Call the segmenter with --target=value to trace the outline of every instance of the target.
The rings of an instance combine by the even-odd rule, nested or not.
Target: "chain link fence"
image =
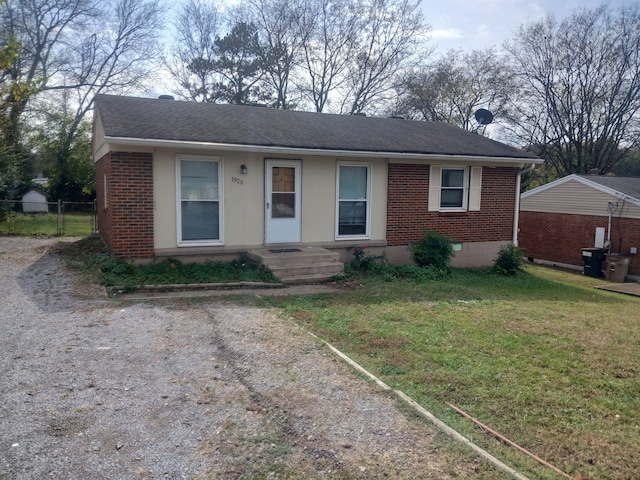
[[[0,206],[5,207],[0,210],[0,233],[14,235],[18,234],[31,235],[87,236],[98,234],[97,212],[96,201],[88,202],[70,202],[59,200],[55,202],[27,200],[0,200]],[[8,214],[2,215],[3,211]]]

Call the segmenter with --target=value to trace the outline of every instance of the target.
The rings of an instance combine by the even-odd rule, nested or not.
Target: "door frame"
[[[300,159],[289,159],[265,158],[265,244],[292,243],[300,243],[302,238],[302,207],[301,196],[302,162]],[[295,196],[294,203],[294,217],[282,218],[272,218],[272,176],[274,167],[287,167],[294,168],[294,192]]]

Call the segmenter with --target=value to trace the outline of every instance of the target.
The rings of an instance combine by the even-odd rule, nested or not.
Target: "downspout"
[[[533,170],[536,165],[532,163],[530,166],[522,169],[518,171],[516,181],[515,211],[514,218],[513,233],[513,237],[512,242],[514,246],[518,246],[518,231],[520,208],[521,184],[521,180],[522,174],[526,173]]]

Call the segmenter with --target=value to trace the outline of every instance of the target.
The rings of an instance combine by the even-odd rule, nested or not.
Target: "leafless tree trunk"
[[[283,0],[252,0],[250,4],[251,10],[251,18],[257,27],[260,38],[262,63],[263,69],[266,74],[266,83],[273,90],[275,99],[272,103],[274,107],[283,109],[295,107],[296,102],[290,99],[292,80],[301,63],[302,45],[310,34],[308,26],[305,26],[303,15],[305,1]]]
[[[299,20],[299,34],[304,39],[303,46],[305,78],[301,83],[301,87],[311,102],[316,112],[324,112],[331,94],[345,82],[344,74],[349,66],[356,42],[359,24],[357,16],[357,10],[349,0],[313,0],[308,2],[306,10]],[[308,28],[312,28],[311,35],[306,35]]]
[[[2,28],[14,36],[21,45],[21,52],[2,82],[33,82],[40,93],[15,102],[10,113],[15,129],[8,140],[17,145],[20,141],[18,129],[19,121],[29,104],[46,97],[50,102],[55,96],[55,91],[74,92],[76,109],[75,120],[68,132],[69,143],[82,119],[92,107],[95,94],[105,91],[120,93],[132,88],[140,88],[142,82],[153,72],[151,66],[159,55],[157,40],[162,24],[157,0],[119,0],[115,2],[101,2],[97,0],[11,0],[0,7]]]
[[[176,34],[170,56],[167,63],[170,72],[177,83],[178,90],[173,92],[185,99],[207,103],[219,100],[217,93],[213,87],[219,80],[215,65],[217,57],[215,42],[222,32],[223,28],[222,14],[214,5],[196,0],[188,0],[182,7],[174,24]]]
[[[547,167],[554,169],[558,176],[574,173],[585,173],[595,168],[602,174],[607,173],[640,139],[639,119],[640,103],[640,9],[636,4],[612,12],[607,5],[596,9],[577,10],[560,23],[550,16],[541,21],[523,25],[514,40],[505,45],[511,56],[514,70],[521,82],[516,104],[518,115],[511,130],[515,140],[533,149],[547,161]]]
[[[513,92],[513,81],[510,73],[494,49],[472,51],[467,54],[452,50],[444,56],[422,70],[409,75],[403,86],[404,91],[396,108],[397,113],[401,113],[413,118],[430,121],[446,122],[457,125],[467,130],[485,133],[486,126],[478,123],[475,119],[475,112],[482,107],[491,111],[497,123],[505,122],[508,117],[507,108]]]
[[[415,65],[419,59],[429,53],[424,43],[428,30],[420,10],[420,2],[413,0],[366,0],[357,5],[357,20],[358,32],[345,76],[341,113],[353,114],[362,112],[369,107],[374,106],[375,102],[388,99],[390,93],[395,92],[396,80],[402,72]]]

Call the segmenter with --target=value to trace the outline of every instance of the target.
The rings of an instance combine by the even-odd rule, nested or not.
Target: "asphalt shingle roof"
[[[640,177],[621,177],[609,176],[587,175],[578,175],[578,176],[587,180],[598,184],[634,198],[640,200]]]
[[[211,104],[160,99],[103,95],[97,95],[96,110],[101,119],[106,137],[121,137],[135,139],[162,140],[323,150],[455,155],[507,158],[537,159],[532,154],[445,123],[414,121],[391,118],[381,118],[347,115],[338,115],[274,109],[263,107]]]

